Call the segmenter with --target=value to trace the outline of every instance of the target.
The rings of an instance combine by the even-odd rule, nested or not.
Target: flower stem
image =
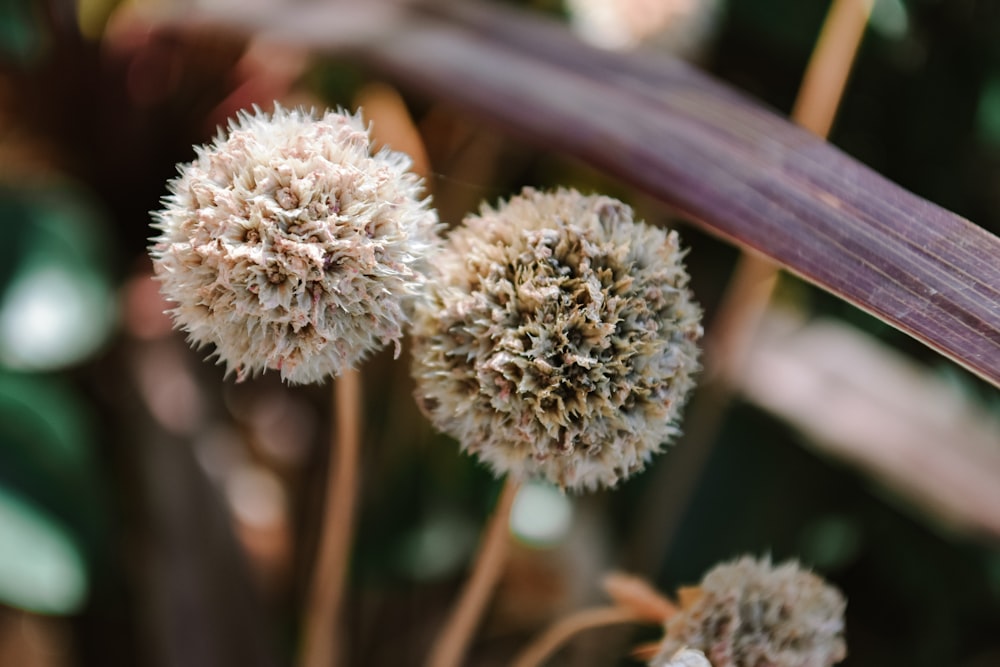
[[[791,116],[797,124],[822,137],[827,137],[831,128],[872,9],[873,0],[834,0],[828,12],[800,87]],[[777,283],[778,270],[775,264],[744,252],[736,269],[724,302],[726,307],[719,309],[726,317],[716,342],[718,355],[713,364],[729,379],[740,370],[754,333]]]
[[[640,612],[626,607],[614,605],[581,610],[567,616],[556,622],[524,649],[511,663],[513,667],[537,667],[575,635],[586,630],[614,625],[649,622]]]
[[[802,81],[791,115],[797,124],[821,137],[828,136],[841,100],[871,12],[873,0],[834,0],[825,19]],[[743,253],[731,279],[716,320],[716,336],[706,341],[706,346],[711,345],[710,371],[722,374],[724,381],[730,381],[742,368],[754,333],[769,303],[778,279],[778,266],[753,254]]]
[[[426,663],[427,667],[459,667],[473,635],[506,564],[509,548],[509,519],[512,506],[520,484],[508,476],[496,505],[485,529],[472,571],[443,629],[436,640]]]
[[[602,586],[615,605],[632,610],[640,617],[654,624],[662,624],[677,613],[677,606],[668,598],[658,591],[645,579],[619,572],[612,572],[605,576],[603,581]]]
[[[341,610],[352,541],[361,431],[361,381],[359,371],[351,369],[344,372],[334,383],[334,410],[336,425],[328,470],[319,548],[314,568],[305,623],[305,634],[299,667],[335,667],[340,663],[342,645]]]
[[[824,138],[829,134],[852,68],[874,4],[874,0],[834,0],[828,12],[800,87],[791,116],[795,123]]]
[[[765,315],[779,277],[777,266],[767,259],[744,251],[735,267],[704,343],[705,370],[703,380],[688,409],[684,445],[672,453],[673,465],[660,467],[662,471],[650,487],[652,491],[641,505],[648,509],[639,520],[633,547],[640,553],[635,568],[647,571],[662,562],[709,458],[718,428],[732,398],[732,384],[742,371],[758,325]],[[822,137],[829,133],[860,45],[873,4],[873,0],[834,0],[829,9],[802,81],[791,118],[806,129]]]

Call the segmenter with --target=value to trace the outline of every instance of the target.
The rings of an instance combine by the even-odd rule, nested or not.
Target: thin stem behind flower
[[[329,463],[318,556],[314,568],[305,623],[305,634],[300,661],[300,667],[336,667],[341,661],[342,646],[341,609],[352,542],[361,432],[361,380],[359,371],[350,368],[334,382],[334,408],[336,427]]]
[[[796,123],[821,137],[828,136],[834,120],[874,4],[874,0],[835,0],[828,12],[800,87],[791,116]]]
[[[613,605],[581,610],[562,618],[550,627],[519,654],[512,663],[512,667],[538,667],[564,644],[575,635],[586,630],[615,625],[635,623],[649,623],[648,619],[639,611],[622,606]]]
[[[605,576],[602,585],[608,595],[613,601],[612,605],[581,610],[564,617],[552,625],[518,654],[512,663],[513,667],[537,667],[577,633],[595,628],[628,623],[662,625],[677,613],[677,606],[643,578],[619,572],[612,572]]]
[[[770,303],[779,275],[777,265],[759,256],[744,252],[737,263],[705,341],[705,377],[688,410],[685,444],[672,453],[673,465],[664,466],[643,506],[649,508],[635,534],[642,537],[642,545],[635,544],[641,551],[632,567],[647,572],[661,562],[669,547],[698,480],[708,460],[723,414],[730,404],[732,379],[741,372],[758,325]],[[872,9],[873,0],[834,0],[828,12],[802,81],[792,114],[796,123],[823,138],[829,133],[842,97]]]
[[[873,0],[833,0],[802,81],[791,115],[797,124],[821,137],[828,137],[873,6]],[[747,354],[751,339],[771,299],[778,276],[778,266],[755,255],[743,253],[731,279],[716,321],[717,336],[706,342],[713,343],[710,371],[722,373],[726,382],[740,371]]]
[[[796,123],[821,137],[826,137],[830,131],[872,9],[873,0],[834,0],[829,10],[800,87],[791,116]],[[741,370],[752,338],[771,298],[778,276],[778,266],[755,255],[743,253],[737,266],[717,315],[715,333],[705,343],[712,346],[707,363],[711,363],[710,374],[721,373],[725,383]]]
[[[520,487],[519,483],[508,476],[483,535],[472,571],[444,627],[433,646],[426,663],[427,667],[458,667],[461,663],[472,637],[506,564],[509,550],[509,519],[514,500]]]

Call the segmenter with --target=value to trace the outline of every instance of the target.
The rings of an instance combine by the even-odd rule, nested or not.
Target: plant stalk
[[[539,667],[563,645],[575,635],[587,630],[616,625],[649,622],[639,612],[622,606],[614,605],[581,610],[562,618],[550,627],[523,650],[511,663],[513,667]]]
[[[509,519],[514,500],[520,487],[519,483],[508,476],[484,532],[472,571],[444,627],[433,646],[426,663],[427,667],[457,667],[461,664],[488,602],[505,567],[509,551]]]
[[[315,563],[305,622],[305,634],[299,667],[337,667],[341,662],[343,647],[342,608],[352,541],[358,480],[362,405],[360,372],[350,368],[334,382],[333,400],[336,422],[328,470],[318,555]]]
[[[731,400],[731,382],[742,370],[755,332],[769,304],[779,276],[777,265],[761,256],[743,251],[726,288],[705,343],[705,377],[688,410],[685,446],[672,453],[673,465],[665,467],[644,505],[650,509],[636,534],[643,535],[643,544],[635,545],[637,562],[632,566],[641,571],[651,571],[668,550],[698,479],[708,461],[721,419]],[[873,0],[835,0],[829,10],[803,79],[793,112],[793,121],[823,138],[830,130],[870,15]]]

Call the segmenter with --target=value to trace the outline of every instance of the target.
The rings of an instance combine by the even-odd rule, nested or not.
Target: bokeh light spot
[[[856,559],[862,547],[863,535],[857,521],[850,517],[842,515],[827,515],[811,522],[803,528],[800,538],[800,554],[807,563],[825,571],[832,571],[846,566]]]
[[[870,19],[870,24],[872,28],[883,36],[890,39],[900,39],[906,36],[909,30],[909,19],[906,7],[901,0],[876,0],[872,8]]]
[[[553,546],[563,540],[569,531],[573,513],[572,503],[568,497],[553,486],[538,482],[529,482],[519,491],[512,508],[510,524],[512,532],[520,539],[539,547]]]
[[[415,579],[432,579],[448,574],[463,564],[471,552],[476,542],[477,529],[475,523],[460,515],[447,511],[433,512],[425,522],[404,539],[400,553],[399,568]]]
[[[57,265],[41,264],[21,273],[8,288],[0,306],[0,362],[12,368],[24,370],[45,370],[58,368],[81,360],[96,350],[105,338],[112,324],[112,308],[107,290],[96,278],[85,273],[73,273]]]

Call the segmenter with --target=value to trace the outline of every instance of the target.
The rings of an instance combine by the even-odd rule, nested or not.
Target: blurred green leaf
[[[83,555],[64,526],[58,520],[0,487],[0,602],[39,613],[66,614],[78,611],[85,601],[88,587],[87,569]]]
[[[91,425],[84,406],[74,392],[56,381],[35,376],[0,373],[0,491],[25,498],[27,502],[59,520],[83,543],[99,543],[104,517],[104,499],[99,470],[92,454]]]
[[[0,295],[2,295],[4,287],[9,283],[19,264],[20,257],[24,254],[28,225],[20,224],[22,220],[31,215],[31,203],[25,198],[16,196],[8,190],[0,189],[0,228],[4,235],[4,243],[0,244]]]
[[[0,58],[25,64],[37,59],[45,46],[46,38],[37,10],[40,5],[32,0],[4,0],[0,5]]]
[[[977,114],[977,123],[978,131],[983,140],[995,148],[1000,148],[1000,73],[987,81],[980,96]]]
[[[85,601],[88,585],[88,555],[102,545],[106,514],[106,506],[99,469],[92,453],[92,426],[85,407],[72,389],[50,378],[0,372],[0,602],[40,613],[64,614],[76,612]]]

